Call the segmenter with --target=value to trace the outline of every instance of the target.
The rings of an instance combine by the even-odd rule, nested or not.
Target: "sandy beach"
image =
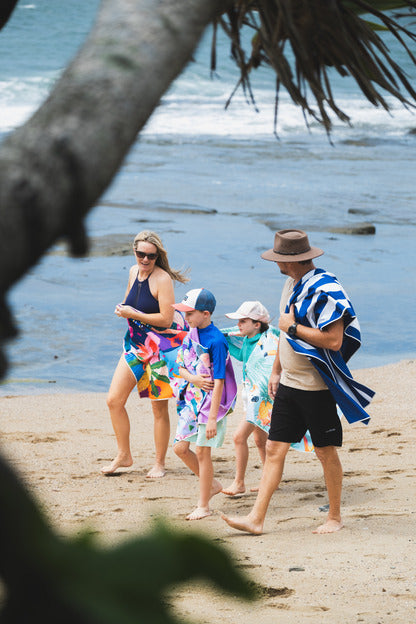
[[[72,534],[89,527],[103,543],[110,544],[146,530],[155,516],[163,515],[179,526],[204,532],[233,551],[239,566],[266,588],[264,597],[256,603],[248,604],[199,587],[179,587],[174,601],[180,613],[195,622],[253,623],[269,624],[349,622],[409,624],[416,621],[416,504],[414,495],[416,428],[416,361],[404,361],[384,367],[355,371],[354,376],[377,392],[369,410],[371,420],[369,425],[348,425],[344,419],[344,445],[340,453],[345,475],[343,495],[344,530],[332,535],[313,535],[312,531],[325,517],[319,508],[327,503],[321,468],[315,456],[294,451],[289,452],[282,484],[272,499],[263,536],[249,536],[230,529],[220,518],[220,513],[245,514],[252,506],[256,494],[249,492],[233,500],[220,493],[212,500],[213,516],[188,524],[184,518],[193,508],[198,496],[198,481],[169,449],[166,478],[155,480],[144,479],[153,458],[152,416],[149,403],[131,395],[128,405],[132,427],[132,446],[135,462],[132,468],[110,478],[100,475],[100,468],[114,456],[115,443],[103,393],[12,396],[2,398],[0,414],[1,449],[23,476],[42,505],[55,528],[62,534]],[[226,486],[232,479],[234,468],[232,433],[242,415],[240,399],[229,424],[224,446],[213,454],[216,477]],[[262,472],[255,446],[251,443],[247,488],[257,485]],[[175,404],[171,401],[172,440],[176,423]]]

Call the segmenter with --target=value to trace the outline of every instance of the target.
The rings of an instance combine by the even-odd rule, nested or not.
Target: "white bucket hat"
[[[239,307],[236,311],[231,313],[227,313],[225,316],[232,319],[237,319],[250,318],[251,320],[269,323],[270,319],[270,316],[266,308],[262,305],[260,301],[244,301]]]

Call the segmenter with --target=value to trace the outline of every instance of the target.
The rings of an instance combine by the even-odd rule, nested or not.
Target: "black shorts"
[[[335,402],[329,390],[313,391],[304,391],[279,384],[273,406],[269,435],[269,440],[292,443],[301,441],[307,430],[309,429],[314,446],[318,447],[335,446],[342,446],[342,429]]]

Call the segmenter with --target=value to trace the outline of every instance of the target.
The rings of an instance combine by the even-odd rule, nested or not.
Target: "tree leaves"
[[[342,122],[349,122],[349,116],[338,107],[332,92],[329,68],[334,69],[342,76],[352,76],[365,96],[372,104],[389,110],[390,106],[381,91],[386,91],[406,106],[415,106],[416,92],[403,71],[391,56],[387,47],[376,31],[387,30],[393,34],[416,66],[416,60],[405,41],[405,37],[415,43],[416,34],[401,24],[398,20],[384,12],[390,9],[408,8],[408,15],[415,16],[416,3],[380,0],[331,0],[242,0],[229,7],[218,20],[231,41],[231,53],[240,71],[240,77],[236,88],[241,85],[250,100],[254,102],[250,81],[251,71],[261,65],[270,65],[276,73],[276,111],[278,103],[280,87],[286,88],[293,102],[302,108],[306,116],[322,123],[329,133],[332,124],[329,111],[333,112]],[[243,30],[253,30],[250,49],[243,42]],[[366,13],[380,20],[375,24],[359,16]],[[211,61],[215,64],[215,53]]]

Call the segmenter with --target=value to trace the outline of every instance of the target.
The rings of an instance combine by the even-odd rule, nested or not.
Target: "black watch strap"
[[[295,322],[288,328],[288,335],[292,337],[295,337],[297,334],[297,328],[298,324],[299,323]]]

